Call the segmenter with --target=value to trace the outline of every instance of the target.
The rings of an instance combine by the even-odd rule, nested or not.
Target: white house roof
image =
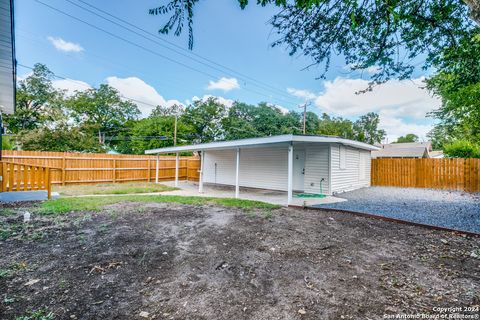
[[[372,152],[372,158],[428,158],[428,150],[424,147],[410,147],[408,148],[387,148]]]
[[[144,154],[151,154],[170,153],[207,150],[222,149],[229,149],[251,147],[257,147],[261,146],[282,144],[287,145],[291,143],[338,143],[343,145],[361,149],[373,151],[375,150],[379,150],[379,148],[369,144],[342,138],[325,136],[318,136],[296,135],[289,134],[287,135],[281,135],[265,137],[244,139],[228,141],[224,141],[182,146],[161,148],[157,149],[146,150]]]

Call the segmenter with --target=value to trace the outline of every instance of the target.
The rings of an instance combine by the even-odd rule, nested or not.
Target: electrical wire
[[[54,7],[50,5],[39,0],[35,0],[36,2],[72,19],[84,24],[92,28],[100,31],[109,35],[110,36],[120,40],[145,51],[188,69],[206,76],[210,78],[217,78],[217,76],[194,67],[188,65],[182,62],[176,60],[158,52],[150,49],[140,44],[134,42],[116,34],[84,20],[76,17],[64,11]],[[250,92],[254,93],[260,96],[264,97],[263,93],[244,87],[243,89]]]
[[[293,98],[282,90],[240,72],[195,53],[184,48],[155,34],[150,32],[131,23],[126,20],[114,15],[83,0],[77,0],[80,2],[100,12],[140,31],[172,46],[188,53],[189,54],[185,54],[162,44],[128,28],[116,22],[102,16],[70,0],[66,0],[66,1],[103,19],[110,22],[143,38],[153,42],[165,48],[190,59],[196,62],[219,71],[224,72],[227,70],[235,75],[239,76],[242,78],[248,79],[254,82],[259,86],[263,87],[287,98],[290,99]],[[206,64],[192,57],[193,56],[197,57],[212,65]],[[247,82],[243,79],[240,79],[244,82]],[[218,68],[213,66],[218,66]]]

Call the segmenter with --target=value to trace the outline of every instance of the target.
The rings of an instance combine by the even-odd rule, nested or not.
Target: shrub
[[[472,142],[464,140],[457,140],[457,141],[444,145],[443,151],[446,157],[457,158],[480,158],[480,147]]]

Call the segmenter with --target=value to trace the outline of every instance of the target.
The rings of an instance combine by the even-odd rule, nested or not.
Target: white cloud
[[[392,142],[396,140],[399,136],[403,136],[409,133],[413,133],[417,135],[422,140],[427,140],[426,134],[432,129],[432,126],[427,124],[419,124],[412,122],[407,122],[403,119],[397,117],[393,117],[380,111],[380,123],[379,127],[387,131],[388,137],[388,142]]]
[[[299,89],[291,88],[287,88],[287,92],[293,96],[307,100],[312,100],[316,98],[316,96],[315,94],[308,90]]]
[[[235,78],[229,78],[223,77],[216,81],[209,81],[209,83],[207,87],[207,90],[222,90],[226,92],[231,90],[240,88],[240,86],[237,79]]]
[[[267,103],[268,106],[279,109],[283,114],[286,114],[290,112],[290,110],[280,105],[269,103]]]
[[[155,88],[146,83],[142,80],[136,77],[120,78],[113,76],[106,79],[107,84],[118,90],[122,95],[133,100],[133,102],[138,106],[143,116],[148,116],[154,108],[158,105],[166,107],[169,107],[175,104],[179,105],[183,105],[179,100],[167,100],[157,92]]]
[[[231,108],[234,102],[234,100],[229,99],[219,96],[207,95],[202,96],[201,98],[197,96],[192,97],[192,101],[199,101],[197,100],[205,101],[208,99],[213,97],[214,98],[220,103],[226,106],[227,109]],[[187,100],[187,104],[189,103]]]
[[[432,97],[424,88],[423,77],[411,80],[392,80],[373,88],[373,91],[357,94],[355,93],[368,88],[368,80],[338,77],[333,80],[324,82],[324,91],[313,98],[315,105],[323,112],[333,115],[354,118],[369,112],[376,112],[380,114],[381,122],[380,127],[386,130],[390,141],[407,133],[414,133],[423,138],[432,127],[424,122],[427,113],[439,107],[440,103],[439,99]],[[310,97],[310,91],[294,89],[296,93],[304,91],[306,97]]]
[[[367,88],[368,84],[367,80],[337,77],[334,81],[325,81],[325,89],[323,93],[317,96],[315,103],[318,108],[328,113],[333,113],[345,116],[356,116],[368,112],[379,112],[383,110],[388,110],[393,115],[402,116],[406,116],[419,119],[425,117],[426,113],[438,107],[440,103],[438,99],[431,96],[426,90],[421,88],[423,85],[423,78],[408,80],[391,80],[386,83],[376,87],[372,91],[361,94],[355,94],[360,90]]]
[[[84,51],[84,48],[80,45],[79,44],[67,41],[59,37],[55,37],[49,36],[47,38],[54,47],[58,50],[65,52],[74,52],[78,53]]]
[[[88,83],[78,80],[67,79],[63,79],[61,80],[54,80],[52,83],[53,87],[60,90],[64,90],[67,96],[71,96],[75,94],[76,92],[80,91],[84,91],[91,88],[91,87]]]

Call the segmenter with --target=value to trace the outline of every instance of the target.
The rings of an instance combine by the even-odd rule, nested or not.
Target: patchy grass
[[[177,190],[177,188],[169,187],[165,185],[146,182],[134,182],[130,183],[119,183],[115,184],[111,183],[107,184],[85,185],[59,186],[54,186],[54,191],[58,192],[61,196],[70,196],[106,194],[126,194],[149,193]]]
[[[15,320],[52,320],[55,318],[53,313],[43,310],[37,310],[35,311],[29,311],[25,314],[27,315],[20,316],[15,318]]]
[[[6,216],[13,215],[17,214],[17,210],[12,208],[1,208],[0,212],[0,216]]]
[[[20,262],[22,263],[13,263],[8,266],[9,267],[0,268],[0,279],[10,277],[14,275],[18,272],[27,269],[27,264],[24,262]]]
[[[21,223],[0,221],[0,240],[5,240],[20,233],[22,233],[25,226]]]
[[[42,203],[37,210],[38,213],[46,215],[53,215],[64,214],[76,211],[97,211],[101,209],[106,205],[124,202],[147,202],[170,203],[176,203],[192,205],[196,205],[215,204],[228,207],[234,207],[246,209],[276,209],[282,207],[280,206],[258,201],[246,200],[231,198],[192,197],[168,195],[125,195],[127,196],[105,197],[61,198]]]

